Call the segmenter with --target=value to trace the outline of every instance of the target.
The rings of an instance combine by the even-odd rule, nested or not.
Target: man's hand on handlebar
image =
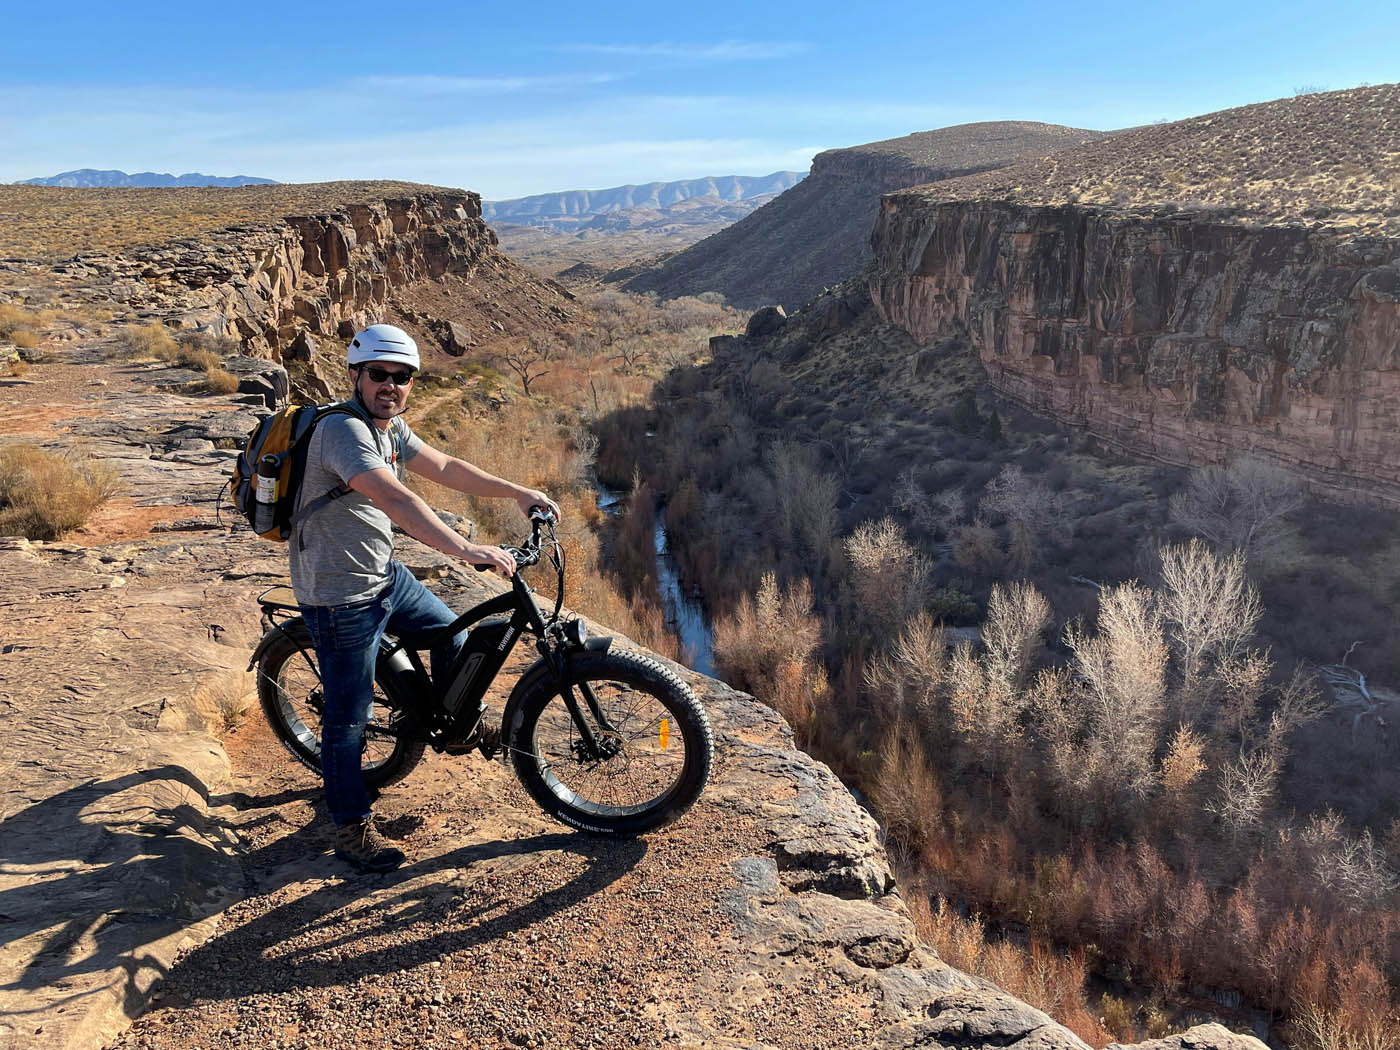
[[[517,567],[514,557],[501,547],[474,544],[469,546],[464,558],[479,571],[494,571],[506,578],[513,576]]]
[[[522,513],[529,517],[532,509],[537,507],[548,511],[558,522],[561,518],[561,512],[558,504],[549,497],[543,491],[526,489],[520,491],[517,497],[517,501]]]

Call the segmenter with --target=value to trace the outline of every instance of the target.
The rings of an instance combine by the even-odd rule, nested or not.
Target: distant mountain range
[[[728,176],[622,186],[599,190],[577,190],[535,195],[516,199],[483,202],[483,217],[490,222],[552,227],[561,230],[576,229],[601,216],[641,209],[653,212],[664,212],[684,202],[708,199],[719,205],[743,204],[758,198],[769,198],[790,188],[803,178],[803,173],[784,171],[760,177]]]
[[[277,185],[275,180],[240,175],[228,177],[211,176],[198,173],[188,173],[177,176],[166,173],[144,172],[130,174],[117,170],[77,169],[49,177],[23,180],[18,184],[66,187],[225,187],[251,185]]]

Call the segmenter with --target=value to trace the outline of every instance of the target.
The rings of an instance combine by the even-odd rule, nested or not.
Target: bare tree
[[[845,540],[845,550],[851,566],[851,590],[854,597],[854,614],[861,627],[879,636],[888,637],[898,631],[923,605],[929,594],[931,570],[929,559],[913,547],[902,528],[889,517],[875,522],[865,521]]]
[[[1020,692],[1029,677],[1032,657],[1040,645],[1041,636],[1051,623],[1051,612],[1047,600],[1028,582],[1018,581],[1006,585],[997,584],[992,587],[983,637],[987,650],[987,665],[990,673],[1002,682],[1009,691]]]
[[[1023,717],[1032,698],[1023,687],[1030,675],[1032,657],[1040,643],[1040,636],[1050,623],[1049,603],[1027,582],[993,586],[983,635],[987,650],[979,659],[966,643],[955,648],[949,666],[949,704],[955,730],[967,741],[976,755],[992,768],[1004,768],[1011,748],[1021,737]]]
[[[1013,574],[1022,574],[1034,563],[1044,538],[1062,519],[1062,498],[1041,482],[1026,476],[1018,465],[1008,464],[988,485],[979,507],[984,514],[999,514],[1005,518],[1009,532],[1008,567]]]
[[[525,341],[509,345],[500,355],[502,360],[519,378],[526,398],[531,396],[530,384],[550,372],[544,367],[551,356],[545,344],[532,341]]]
[[[1329,809],[1325,814],[1312,816],[1299,837],[1310,859],[1313,874],[1321,888],[1334,898],[1342,900],[1350,910],[1357,912],[1379,905],[1395,891],[1400,882],[1383,849],[1377,845],[1370,830],[1366,829],[1354,837],[1347,833],[1342,817]]]
[[[918,482],[916,467],[910,466],[898,475],[893,499],[897,508],[906,513],[917,526],[930,530],[948,530],[962,520],[964,515],[963,496],[960,489],[945,489],[931,495],[925,492]]]
[[[766,457],[766,465],[773,488],[773,497],[769,503],[773,519],[773,531],[776,542],[789,548],[806,563],[807,571],[820,582],[827,574],[833,542],[840,524],[836,506],[840,488],[836,480],[817,467],[815,450],[810,446],[780,441],[770,447]]]
[[[945,636],[941,625],[935,625],[926,612],[920,612],[907,623],[895,644],[869,661],[864,674],[865,684],[887,723],[904,722],[920,726],[929,731],[938,729],[937,698],[946,675],[947,653]]]
[[[1179,685],[1174,698],[1177,715],[1189,722],[1202,717],[1210,687],[1208,676],[1214,668],[1241,660],[1263,612],[1256,590],[1246,579],[1244,556],[1239,552],[1220,557],[1199,540],[1193,539],[1185,545],[1168,545],[1161,550],[1163,590],[1158,598],[1178,663]]]
[[[1276,759],[1263,749],[1252,752],[1241,752],[1237,761],[1228,763],[1223,767],[1216,797],[1206,804],[1207,810],[1219,816],[1236,843],[1247,833],[1260,827],[1273,802],[1277,787],[1280,767]]]
[[[1287,517],[1304,505],[1306,497],[1295,477],[1282,468],[1254,459],[1240,458],[1225,467],[1211,466],[1193,470],[1185,487],[1169,499],[1170,522],[1181,531],[1204,539],[1220,552],[1240,551],[1248,561],[1261,565],[1285,558],[1296,547],[1297,533]]]
[[[1087,694],[1088,734],[1083,755],[1094,779],[1111,793],[1139,798],[1145,796],[1156,781],[1154,759],[1161,735],[1166,687],[1167,650],[1162,621],[1153,593],[1133,582],[1101,591],[1098,631],[1090,636],[1077,624],[1070,624],[1064,638],[1074,657],[1074,669]]]

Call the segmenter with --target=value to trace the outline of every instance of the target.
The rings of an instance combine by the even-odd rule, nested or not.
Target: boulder
[[[309,330],[303,328],[298,330],[296,334],[282,352],[283,360],[304,361],[313,361],[316,351],[316,345],[314,339]]]
[[[781,330],[787,322],[787,313],[781,305],[771,305],[762,308],[751,316],[746,327],[745,336],[752,338],[765,338],[774,334]]]
[[[460,357],[475,343],[467,326],[451,321],[443,321],[437,331],[438,337],[444,351],[455,357]]]

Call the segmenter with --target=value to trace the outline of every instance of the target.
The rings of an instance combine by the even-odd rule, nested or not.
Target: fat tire
[[[296,715],[282,701],[280,684],[284,674],[306,672],[308,679],[312,673],[319,679],[313,643],[309,631],[301,620],[289,620],[280,625],[278,635],[267,647],[257,665],[257,684],[260,703],[266,720],[279,740],[300,763],[320,775],[320,724],[310,725],[300,718],[298,726],[288,720]],[[402,779],[419,763],[425,751],[425,740],[408,729],[395,738],[394,747],[384,760],[361,771],[367,789],[373,793]],[[376,690],[375,707],[382,710],[389,710],[384,694]],[[309,742],[303,731],[309,731],[315,736]]]
[[[514,770],[523,787],[545,812],[565,824],[589,832],[613,835],[635,835],[668,824],[683,815],[700,796],[709,778],[713,757],[712,733],[707,714],[692,690],[679,676],[652,658],[625,651],[570,653],[568,671],[571,682],[614,682],[657,699],[675,723],[683,744],[683,763],[680,772],[662,793],[638,806],[586,808],[563,796],[582,797],[556,777],[547,756],[541,754],[536,732],[546,711],[557,724],[565,706],[553,681],[544,676],[521,697],[506,733]],[[606,813],[606,809],[626,808],[627,812]]]

